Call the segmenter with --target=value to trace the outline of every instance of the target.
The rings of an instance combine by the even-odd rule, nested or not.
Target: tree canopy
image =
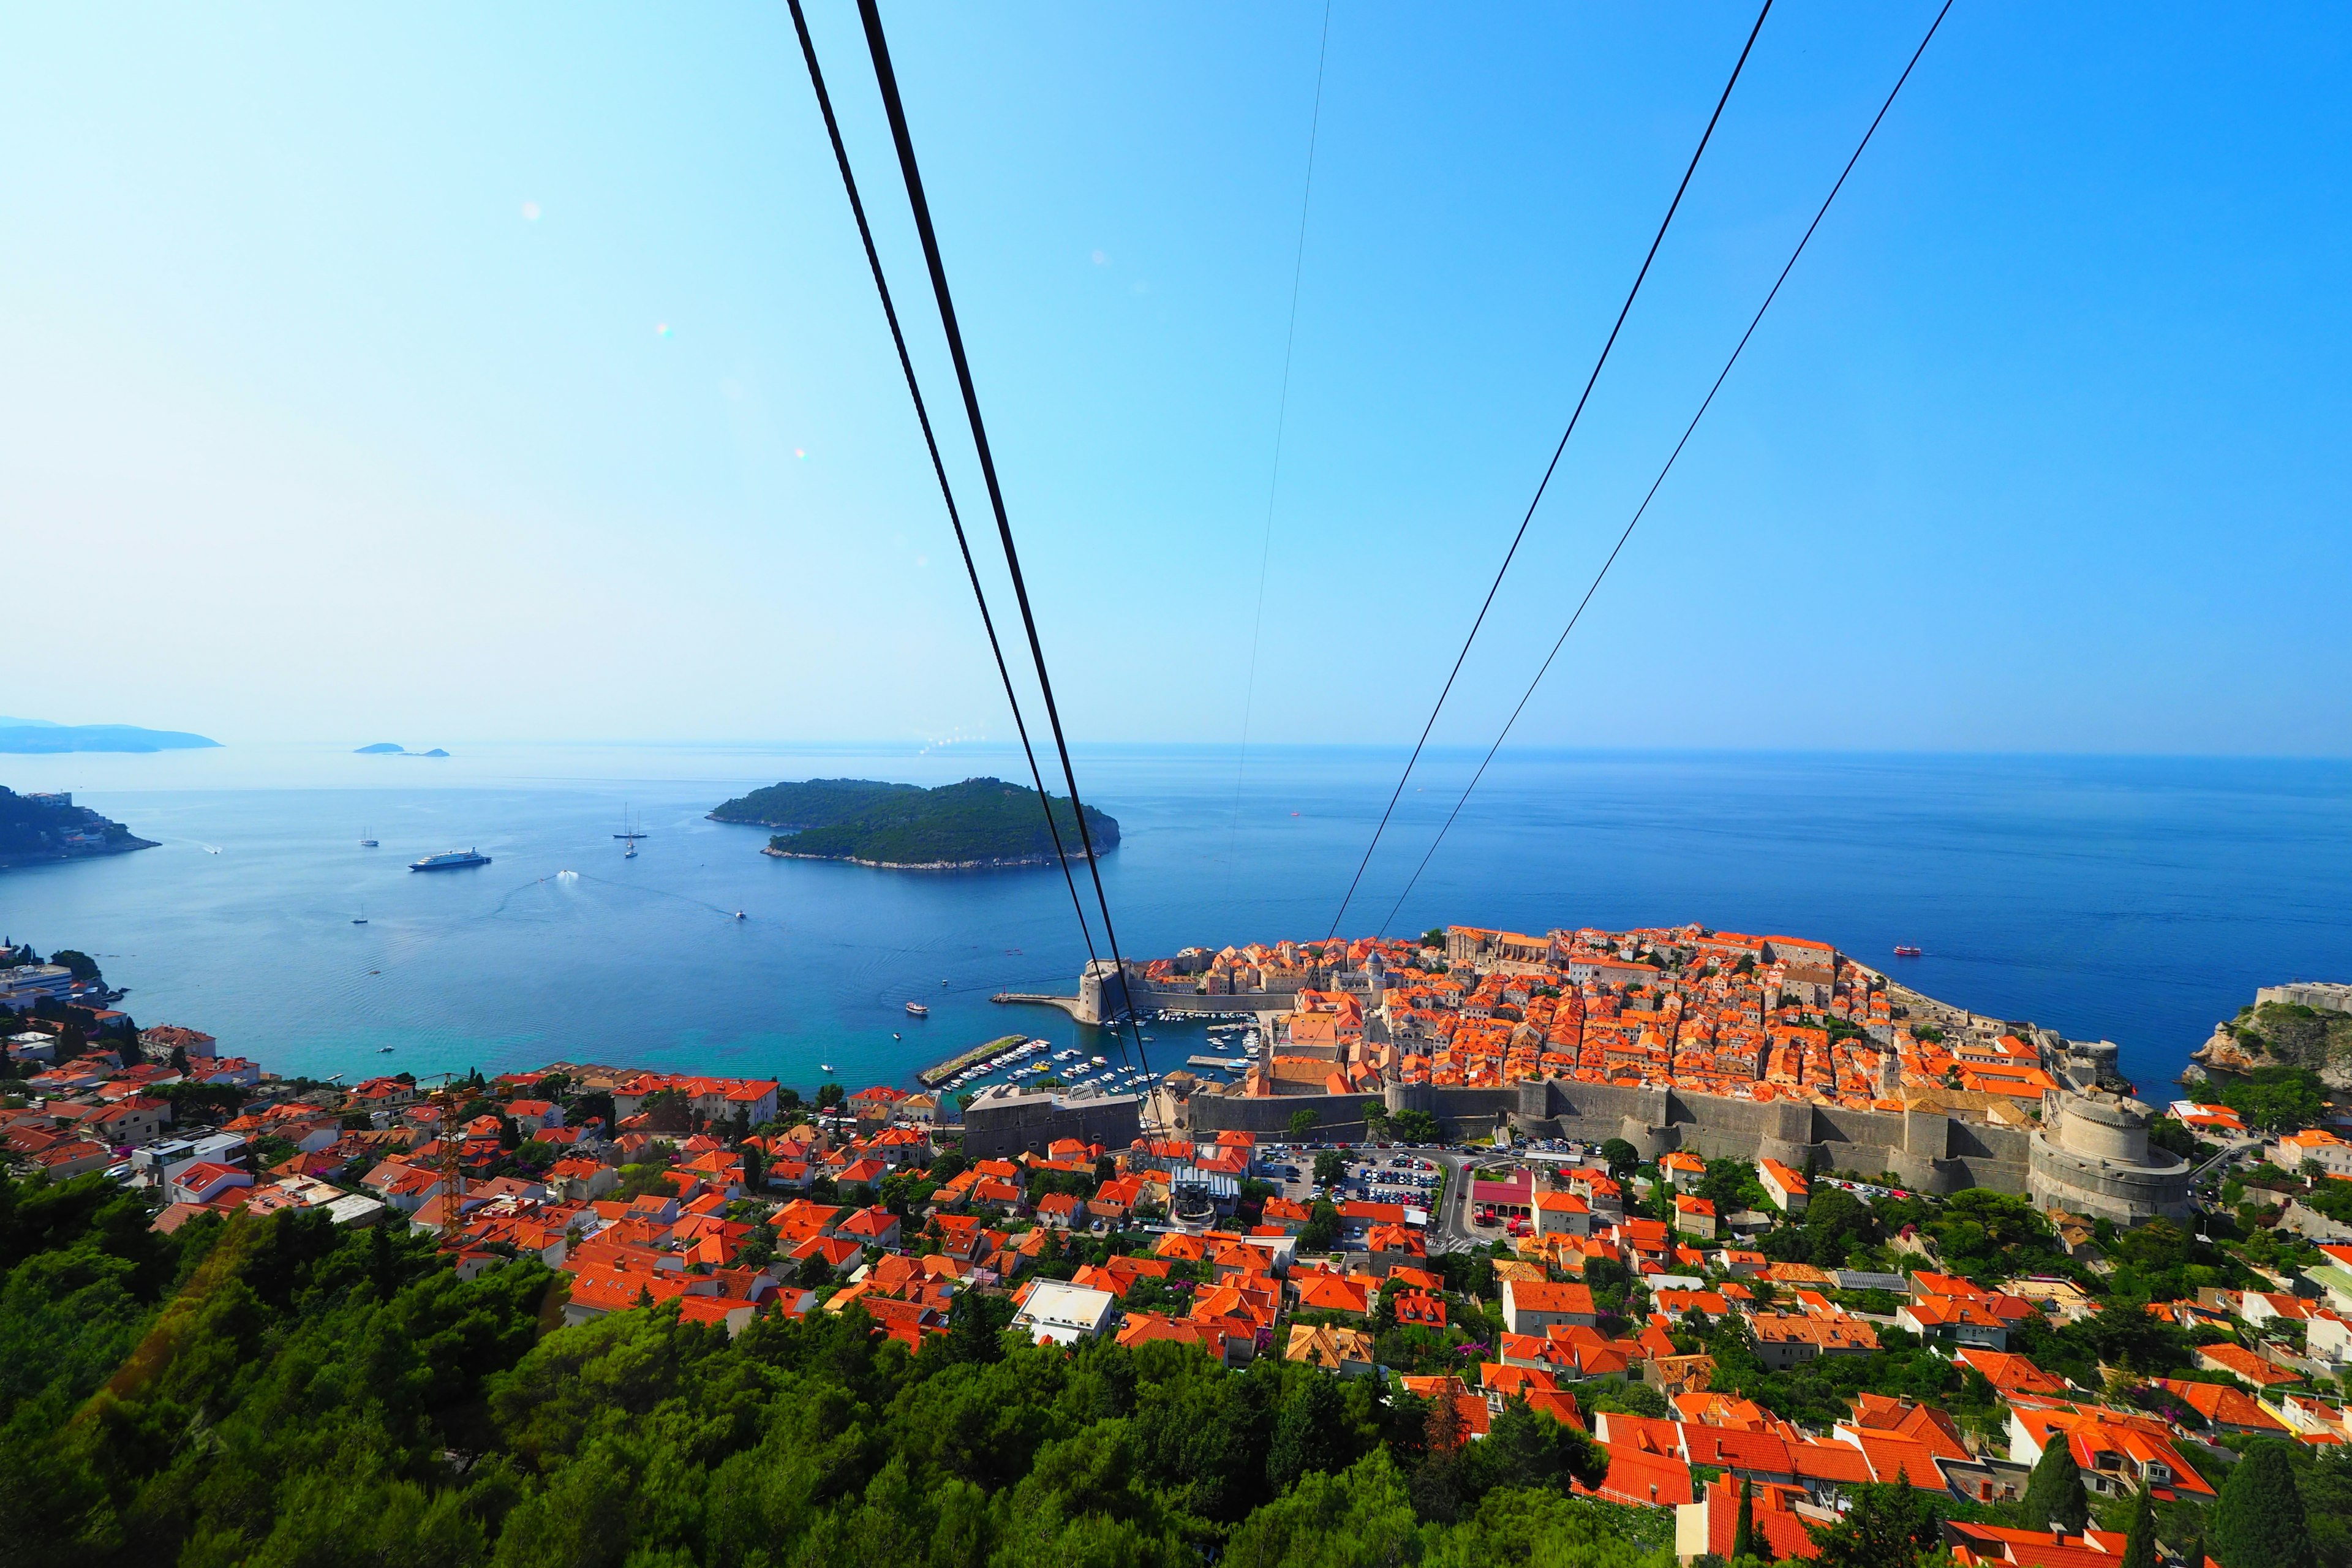
[[[89,1177],[55,1187],[1,1183],[0,1563],[446,1564],[1129,1563],[1532,1563],[1637,1568],[1661,1531],[1655,1518],[1569,1495],[1573,1479],[1598,1479],[1604,1457],[1582,1434],[1514,1401],[1470,1444],[1454,1410],[1269,1357],[1231,1373],[1188,1345],[1032,1346],[1001,1331],[1011,1303],[999,1295],[959,1295],[948,1331],[916,1352],[877,1331],[862,1309],[756,1320],[737,1337],[653,1305],[561,1327],[563,1278],[525,1259],[461,1282],[430,1238],[398,1226],[341,1232],[314,1211],[199,1219],[162,1237],[134,1196]]]

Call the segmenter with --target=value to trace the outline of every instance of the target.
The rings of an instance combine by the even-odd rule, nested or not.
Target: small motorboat
[[[922,1004],[915,1002],[909,1002],[905,1005],[906,1011],[910,1015],[919,1017],[928,1016],[929,1007]]]
[[[378,1054],[389,1054],[394,1051],[395,1047],[389,1046],[378,1047]]]
[[[1893,949],[1895,956],[1903,957],[1917,957],[1922,955],[1922,949],[1916,945],[1898,944]]]
[[[745,912],[739,909],[733,914],[733,919],[740,921],[746,919]]]

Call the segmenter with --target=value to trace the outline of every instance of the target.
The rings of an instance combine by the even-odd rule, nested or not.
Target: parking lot
[[[1370,1201],[1427,1207],[1434,1198],[1444,1173],[1438,1163],[1424,1153],[1355,1147],[1346,1150],[1343,1178],[1330,1195],[1337,1201]],[[1312,1145],[1262,1145],[1256,1152],[1262,1178],[1278,1186],[1285,1196],[1307,1205],[1322,1194],[1313,1180],[1316,1158],[1322,1149]]]

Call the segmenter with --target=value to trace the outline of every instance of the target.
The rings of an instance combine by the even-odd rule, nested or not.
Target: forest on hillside
[[[1055,830],[1067,854],[1082,854],[1081,836],[1068,798],[1048,796],[1055,828],[1049,832],[1036,790],[985,776],[934,788],[847,779],[778,784],[724,803],[709,814],[715,820],[786,828],[769,841],[771,854],[898,866],[1046,864],[1055,860]],[[1119,842],[1118,820],[1088,805],[1085,826],[1097,854]]]
[[[1018,1564],[1507,1563],[1631,1568],[1654,1560],[1662,1516],[1569,1496],[1571,1475],[1598,1475],[1603,1457],[1577,1432],[1515,1404],[1474,1445],[1425,1404],[1269,1357],[1230,1373],[1189,1345],[1036,1347],[1002,1332],[1003,1298],[961,1297],[950,1331],[913,1355],[856,1309],[798,1321],[758,1319],[738,1338],[653,1306],[561,1328],[562,1275],[520,1260],[462,1282],[429,1237],[395,1228],[338,1232],[314,1211],[199,1220],[163,1237],[135,1196],[92,1176],[58,1185],[0,1184],[0,1564]]]

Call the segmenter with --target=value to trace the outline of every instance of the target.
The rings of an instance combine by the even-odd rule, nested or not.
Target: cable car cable
[[[1388,914],[1375,932],[1388,929],[1475,789],[1643,517],[1774,300],[1951,7],[1953,0],[1946,1],[1824,200],[1717,378],[1558,638]]]
[[[1335,936],[1413,769],[1523,539],[1672,222],[1774,2],[1765,0],[1642,265],[1506,554],[1477,614],[1331,924],[1327,942]]]

